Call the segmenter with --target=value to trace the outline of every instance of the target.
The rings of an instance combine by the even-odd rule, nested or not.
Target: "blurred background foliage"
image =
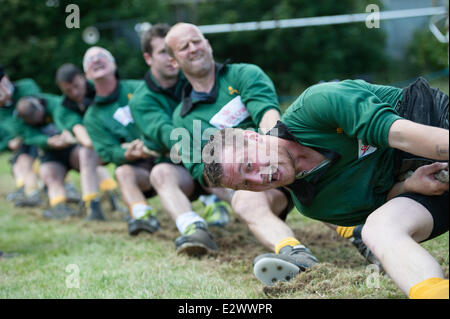
[[[0,53],[0,60],[13,80],[28,77],[34,78],[45,91],[59,93],[54,81],[55,70],[63,63],[71,62],[81,66],[83,54],[91,46],[83,41],[82,34],[86,27],[95,26],[100,32],[100,40],[95,44],[109,49],[116,58],[122,78],[142,78],[147,69],[141,55],[138,35],[135,29],[136,24],[143,22],[157,23],[162,22],[173,24],[179,21],[191,22],[200,25],[308,17],[365,12],[366,5],[373,2],[383,8],[379,0],[325,0],[315,1],[293,0],[131,0],[79,0],[0,0],[0,37],[4,43]],[[263,68],[273,80],[279,94],[296,95],[305,87],[322,80],[327,81],[335,79],[360,78],[387,83],[400,75],[403,79],[426,72],[430,72],[447,67],[447,44],[439,43],[427,29],[418,31],[411,42],[405,59],[400,63],[385,54],[386,36],[382,28],[369,30],[363,22],[339,25],[213,34],[206,35],[213,47],[216,60],[222,62],[229,58],[233,62],[255,63]],[[80,28],[67,28],[64,23],[69,13],[65,12],[66,6],[73,3],[80,7]]]

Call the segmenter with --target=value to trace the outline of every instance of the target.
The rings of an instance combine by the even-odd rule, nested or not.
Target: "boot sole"
[[[183,245],[176,250],[178,254],[185,254],[189,256],[195,257],[199,257],[208,254],[215,255],[217,252],[203,245],[196,243],[184,243]]]
[[[257,261],[254,266],[254,274],[259,281],[268,286],[272,286],[279,281],[288,281],[295,277],[300,271],[299,267],[289,262],[280,259],[265,257]]]

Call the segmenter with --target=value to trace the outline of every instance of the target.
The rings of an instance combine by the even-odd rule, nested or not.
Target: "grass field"
[[[5,200],[5,194],[14,188],[8,162],[9,154],[1,154],[0,159],[0,250],[18,253],[14,258],[0,259],[0,298],[218,298],[222,299],[237,298],[251,299],[256,298],[406,298],[389,278],[368,267],[364,260],[347,240],[341,238],[322,224],[302,216],[297,212],[292,212],[288,217],[288,223],[299,237],[313,252],[322,263],[287,283],[281,283],[271,287],[265,287],[252,275],[252,260],[258,255],[266,251],[233,215],[232,222],[224,229],[210,229],[221,251],[217,256],[198,259],[175,255],[174,240],[178,235],[175,225],[164,215],[157,197],[149,201],[156,208],[163,229],[152,235],[145,234],[130,238],[127,232],[127,226],[120,214],[108,212],[108,222],[88,222],[81,218],[64,221],[47,221],[42,218],[42,208],[36,209],[15,208]],[[448,278],[449,260],[449,239],[448,232],[438,238],[423,244],[439,262]],[[80,176],[72,172],[68,178],[78,185]],[[193,206],[198,210],[203,208],[198,201]]]

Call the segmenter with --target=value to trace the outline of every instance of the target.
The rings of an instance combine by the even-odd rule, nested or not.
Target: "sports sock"
[[[344,238],[350,238],[353,236],[353,232],[355,228],[355,226],[347,227],[341,226],[337,226],[336,231],[338,234],[340,236]]]
[[[302,244],[295,238],[293,237],[287,237],[276,244],[275,251],[276,254],[278,254],[283,247],[290,246],[294,246]]]
[[[34,174],[39,174],[39,170],[40,166],[41,163],[39,159],[35,159],[33,162],[32,166],[33,170],[36,173]]]
[[[182,235],[184,235],[186,230],[188,227],[190,225],[197,222],[200,222],[206,225],[207,225],[204,219],[201,217],[196,213],[192,211],[191,211],[184,213],[177,217],[176,221],[176,225],[179,231]]]
[[[105,191],[111,191],[117,188],[117,184],[115,180],[112,178],[108,178],[103,180],[102,180],[99,185],[100,190],[104,192]]]
[[[131,205],[130,213],[131,217],[135,219],[139,219],[144,217],[147,216],[152,209],[153,208],[146,203],[144,202],[139,202]]]
[[[449,299],[449,281],[450,280],[436,277],[434,277],[425,280],[411,287],[409,294],[409,299]]]
[[[24,187],[24,180],[20,178],[21,179],[17,178],[15,182],[16,182],[16,188],[18,189],[22,187],[23,185]]]
[[[86,209],[87,208],[89,207],[91,202],[98,196],[98,193],[91,193],[89,194],[84,195],[83,194],[82,199],[85,204]]]
[[[62,195],[63,196],[54,197],[56,198],[49,199],[49,203],[51,207],[53,207],[61,203],[67,202],[66,201],[66,196]]]

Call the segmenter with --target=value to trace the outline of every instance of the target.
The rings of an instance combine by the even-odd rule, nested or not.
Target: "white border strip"
[[[271,20],[256,22],[250,22],[227,24],[204,25],[199,27],[204,34],[230,32],[262,30],[281,28],[303,27],[312,26],[336,24],[341,24],[359,22],[364,22],[369,16],[374,14],[374,12],[367,13],[351,14],[330,16],[314,17],[293,19]],[[425,16],[433,16],[437,15],[448,14],[446,7],[438,7],[411,9],[386,11],[379,12],[379,19],[382,20],[406,18]]]

